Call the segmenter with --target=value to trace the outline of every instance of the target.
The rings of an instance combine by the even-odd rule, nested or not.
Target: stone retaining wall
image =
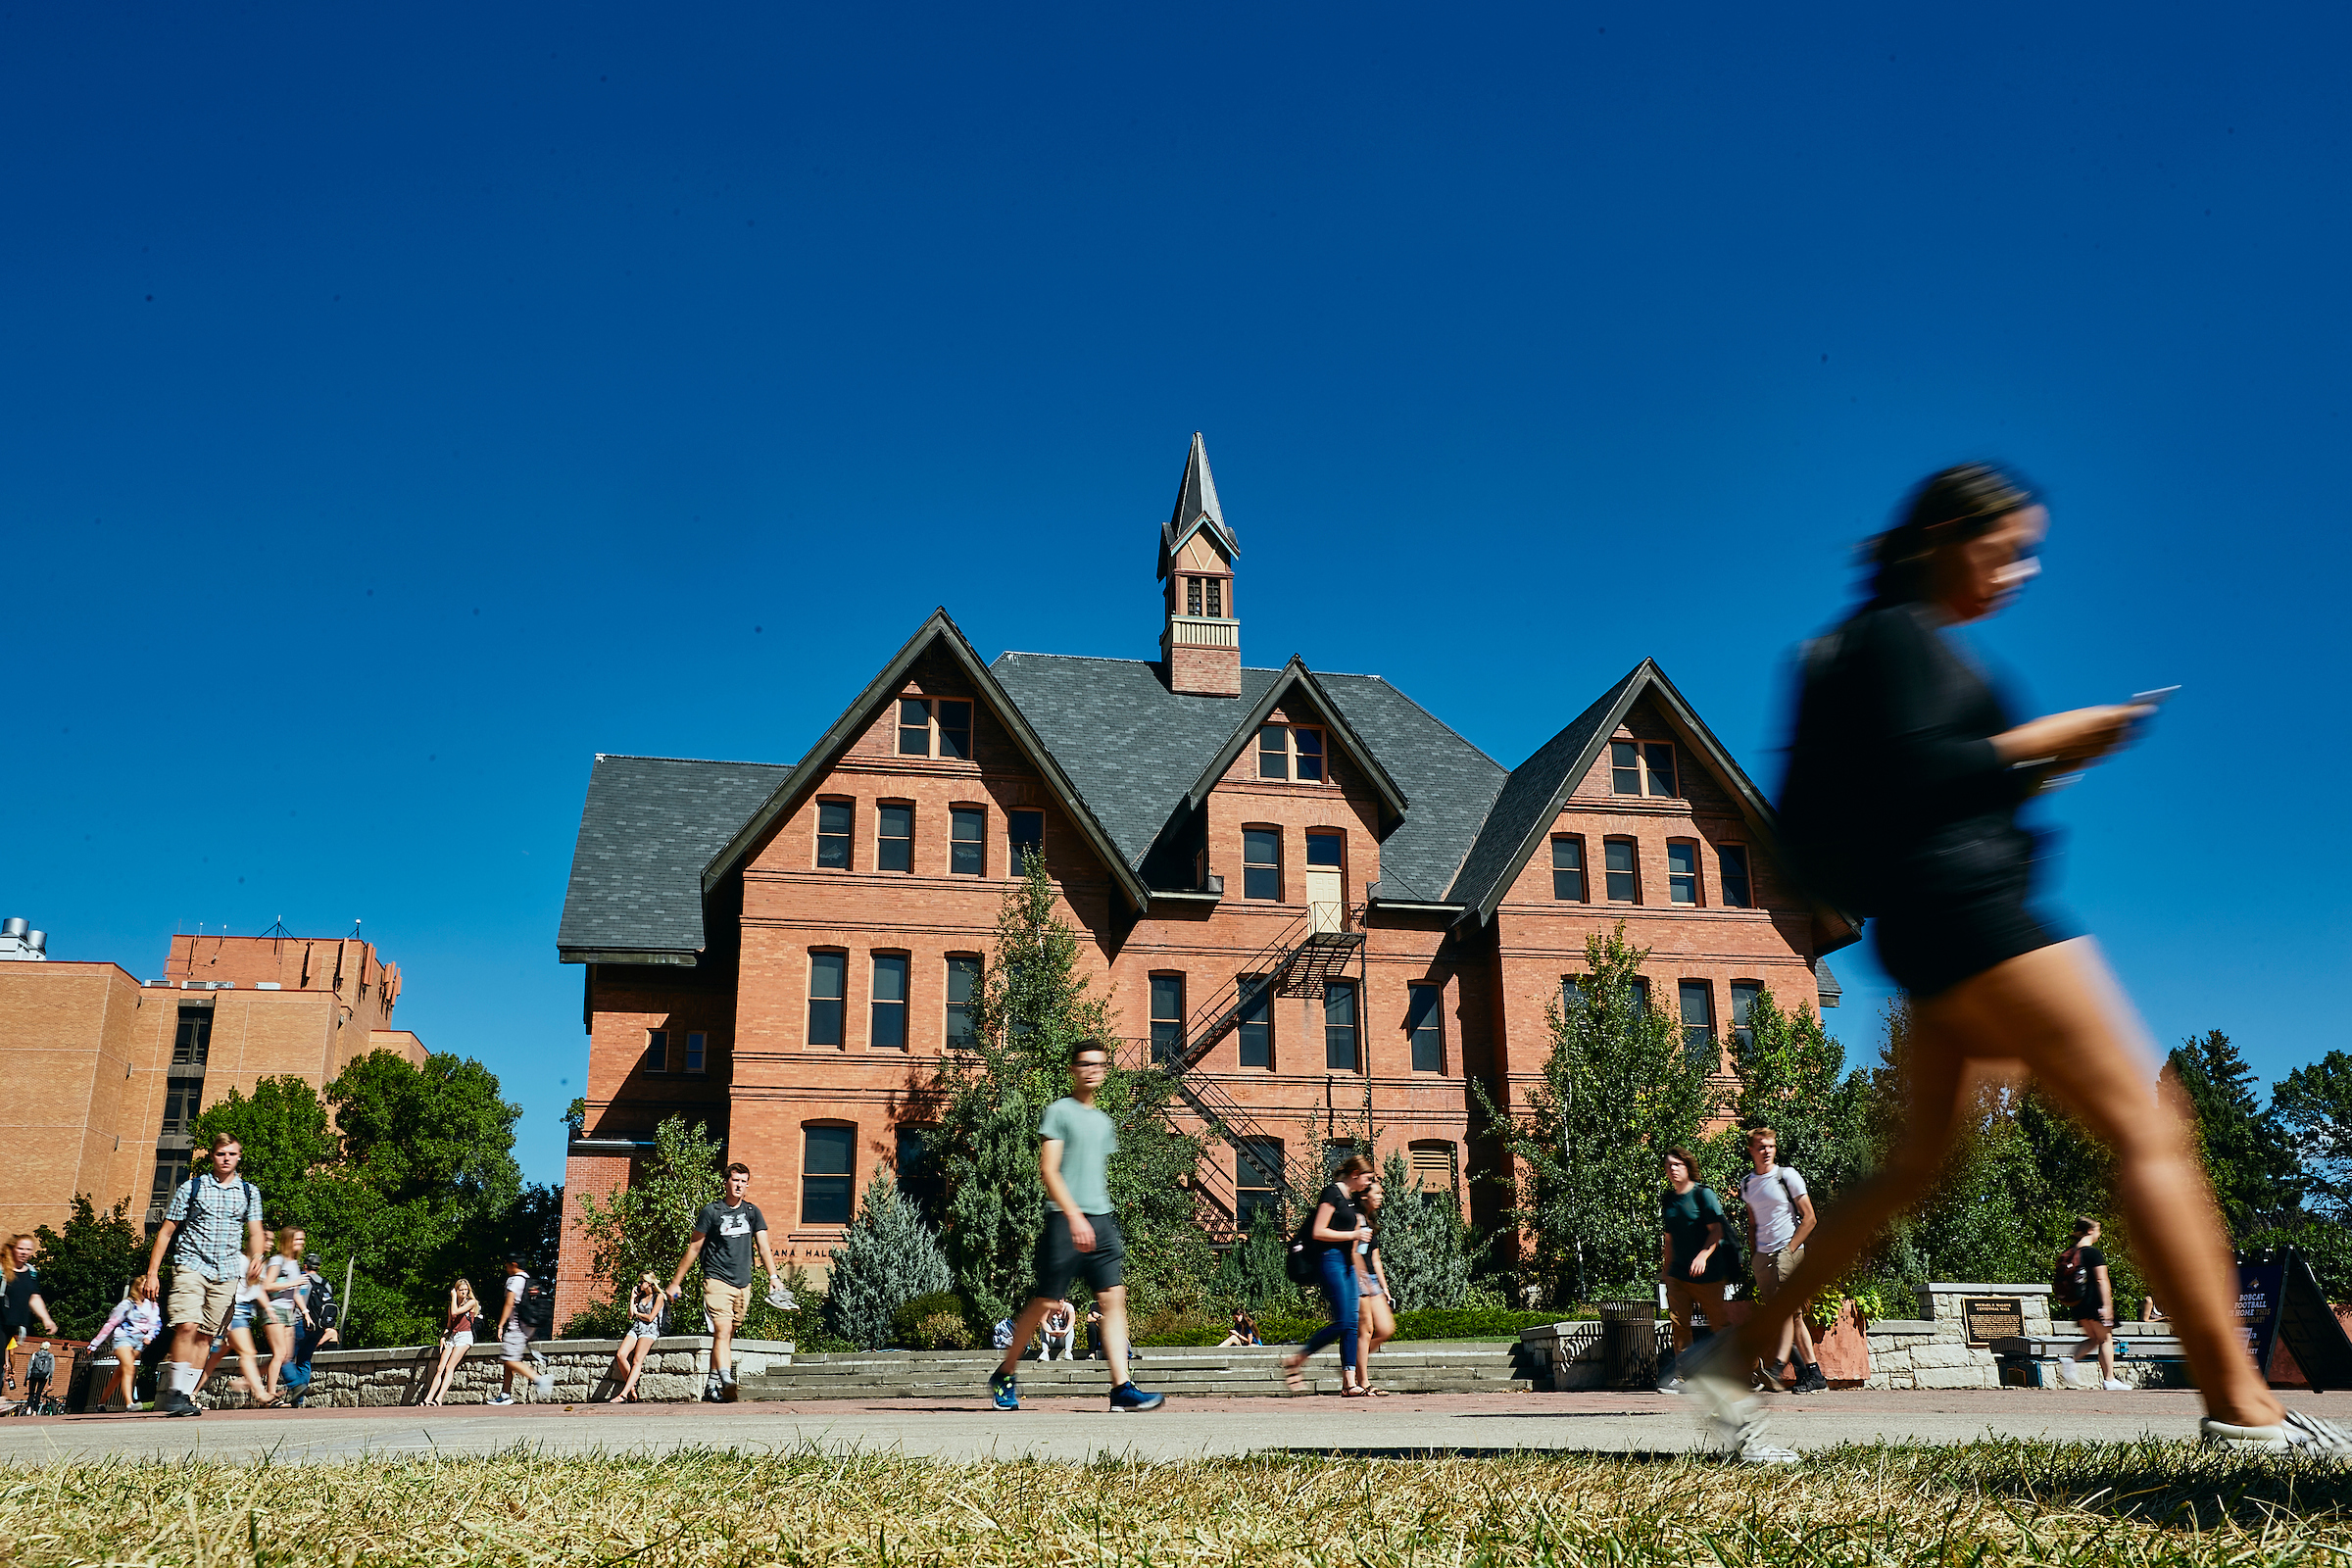
[[[415,1404],[422,1396],[440,1356],[438,1347],[402,1347],[368,1349],[320,1351],[314,1357],[307,1405],[342,1407]],[[542,1402],[588,1402],[617,1387],[607,1380],[619,1340],[539,1341],[533,1348],[544,1355],[555,1386]],[[638,1394],[646,1401],[683,1402],[699,1398],[709,1363],[710,1336],[667,1336],[656,1340],[638,1383]],[[479,1404],[500,1390],[504,1380],[498,1346],[478,1343],[467,1350],[443,1397],[447,1404]],[[731,1346],[739,1379],[791,1362],[793,1343],[737,1339]],[[241,1388],[233,1355],[207,1385],[200,1397],[211,1408],[241,1408],[253,1402]],[[514,1394],[518,1402],[536,1400],[529,1380],[516,1378]]]
[[[1863,1386],[1870,1389],[1959,1389],[2002,1387],[2001,1366],[1989,1349],[1968,1345],[1961,1304],[1967,1298],[2007,1297],[2018,1298],[2026,1336],[2050,1335],[2049,1287],[2044,1285],[1939,1283],[1929,1286],[1929,1319],[1876,1321],[1867,1326],[1871,1371]]]

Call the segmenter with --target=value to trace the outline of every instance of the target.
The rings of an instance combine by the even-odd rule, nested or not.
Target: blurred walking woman
[[[1371,1386],[1370,1371],[1373,1355],[1395,1335],[1396,1327],[1378,1236],[1385,1200],[1383,1184],[1377,1178],[1367,1184],[1358,1205],[1374,1230],[1360,1238],[1352,1250],[1358,1294],[1358,1354],[1354,1385],[1343,1388],[1343,1394],[1357,1396],[1388,1396],[1389,1391]]]
[[[460,1277],[449,1292],[445,1333],[440,1343],[439,1360],[421,1405],[440,1405],[454,1378],[454,1374],[474,1342],[475,1323],[482,1309],[469,1282]]]
[[[1295,1393],[1307,1391],[1302,1369],[1309,1358],[1325,1346],[1338,1342],[1341,1350],[1343,1392],[1352,1389],[1358,1351],[1358,1296],[1352,1250],[1360,1236],[1368,1240],[1368,1230],[1353,1202],[1372,1180],[1372,1166],[1367,1158],[1356,1154],[1344,1161],[1321,1196],[1308,1226],[1307,1245],[1316,1250],[1317,1278],[1330,1305],[1332,1321],[1309,1338],[1299,1350],[1282,1361],[1287,1386]]]
[[[2153,1048],[2091,939],[2074,935],[2033,903],[2035,839],[2014,820],[2020,805],[2062,775],[2114,753],[2155,710],[2125,702],[2016,721],[1947,629],[1990,615],[2033,576],[2049,514],[2020,479],[1987,465],[1939,471],[1918,488],[1896,525],[1876,540],[1871,599],[1805,654],[1781,813],[1785,847],[1814,895],[1871,920],[1883,964],[1912,998],[1914,1028],[1903,1069],[1907,1123],[1883,1173],[1831,1209],[1798,1269],[1736,1335],[1721,1335],[1685,1379],[1719,1447],[1745,1458],[1794,1459],[1762,1443],[1761,1401],[1749,1398],[1744,1369],[1774,1347],[1783,1320],[1847,1272],[1890,1217],[1922,1197],[1957,1137],[1972,1079],[2025,1069],[2116,1154],[2120,1194],[2140,1263],[2168,1307],[2206,1406],[2204,1441],[2229,1448],[2352,1455],[2352,1433],[2282,1408],[2246,1353],[2236,1315],[2233,1260],[2176,1097],[2160,1090]]]

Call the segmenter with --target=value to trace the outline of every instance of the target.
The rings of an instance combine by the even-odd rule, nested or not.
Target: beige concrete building
[[[190,1161],[192,1117],[235,1089],[249,1093],[264,1076],[297,1076],[320,1088],[353,1059],[380,1047],[421,1064],[425,1050],[414,1034],[390,1025],[401,974],[363,940],[174,936],[162,975],[143,981],[115,963],[53,961],[19,937],[0,965],[0,1135],[18,1154],[14,1179],[0,1193],[0,1232],[62,1224],[75,1196],[86,1194],[102,1211],[126,1200],[132,1217],[153,1224]]]

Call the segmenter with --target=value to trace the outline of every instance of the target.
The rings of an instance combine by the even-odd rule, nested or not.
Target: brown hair
[[[1371,1160],[1360,1153],[1350,1155],[1336,1168],[1331,1179],[1335,1182],[1340,1182],[1358,1174],[1371,1172],[1374,1168]]]
[[[305,1235],[307,1243],[307,1228],[300,1226],[287,1226],[278,1229],[274,1234],[273,1241],[276,1250],[280,1253],[287,1252],[287,1239],[297,1234]]]
[[[19,1271],[14,1255],[14,1249],[18,1242],[34,1238],[32,1233],[11,1233],[4,1245],[0,1245],[0,1282],[12,1282]]]
[[[1694,1156],[1685,1148],[1677,1146],[1667,1150],[1661,1159],[1662,1169],[1666,1160],[1680,1160],[1685,1166],[1687,1175],[1695,1183],[1701,1180],[1700,1167]]]
[[[729,1163],[725,1168],[725,1174],[731,1176],[739,1172],[748,1178],[752,1175],[751,1167],[740,1159]]]
[[[2073,1223],[2073,1234],[2078,1238],[2085,1236],[2098,1227],[2098,1221],[2088,1216],[2078,1216]]]
[[[218,1152],[225,1146],[236,1145],[241,1149],[241,1141],[232,1134],[222,1131],[215,1134],[209,1144],[209,1152]]]
[[[1747,1144],[1751,1147],[1761,1138],[1772,1138],[1777,1146],[1777,1132],[1769,1126],[1761,1125],[1748,1130],[1745,1136]]]

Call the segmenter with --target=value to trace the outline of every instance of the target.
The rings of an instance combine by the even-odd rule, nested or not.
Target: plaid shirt
[[[180,1227],[174,1239],[172,1255],[175,1267],[191,1267],[212,1282],[243,1278],[247,1268],[244,1256],[247,1224],[263,1222],[260,1192],[238,1175],[223,1186],[207,1171],[180,1184],[165,1218]]]

